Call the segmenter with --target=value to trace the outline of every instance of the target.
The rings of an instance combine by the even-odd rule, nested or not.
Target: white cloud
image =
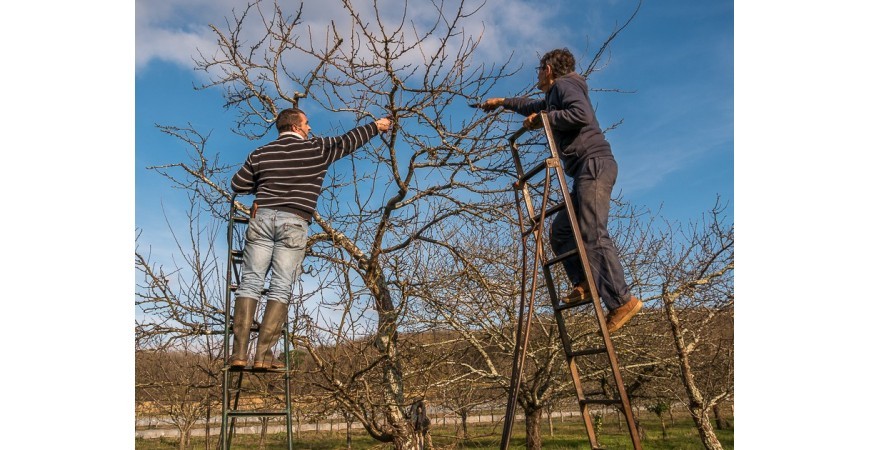
[[[165,0],[136,0],[136,69],[141,70],[154,60],[168,61],[193,69],[192,57],[199,51],[209,55],[217,48],[216,37],[209,24],[225,28],[226,17],[232,17],[234,7],[239,14],[243,5],[234,0]],[[520,0],[490,1],[475,14],[461,23],[467,37],[477,38],[482,32],[484,37],[478,50],[479,61],[502,62],[512,52],[517,53],[517,62],[535,61],[538,55],[566,41],[571,31],[564,26],[555,25],[562,9],[557,2],[542,9],[538,3]],[[413,39],[413,23],[419,33],[428,30],[439,18],[433,6],[428,3],[410,2],[404,18],[405,0],[382,0],[377,3],[381,13],[379,19],[387,31],[394,31],[404,22],[403,29],[407,39]],[[334,23],[339,32],[348,35],[351,29],[351,19],[338,0],[304,3],[300,34],[307,38],[309,30],[317,46],[325,41],[327,28]],[[378,20],[372,3],[355,2],[354,7],[364,23],[378,25]],[[436,38],[429,38],[424,45],[425,51],[432,52],[438,43]],[[284,16],[294,15],[298,4],[283,5]],[[445,8],[449,13],[456,11],[459,1],[445,1]],[[263,15],[272,15],[272,2],[263,2]],[[469,12],[480,6],[481,2],[466,2],[465,9]],[[252,43],[259,30],[248,28],[246,33]],[[419,56],[419,52],[411,52],[410,56]],[[455,56],[457,48],[450,49]]]

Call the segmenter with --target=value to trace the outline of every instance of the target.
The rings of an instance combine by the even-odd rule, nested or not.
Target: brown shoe
[[[591,291],[588,282],[584,280],[574,287],[568,295],[568,296],[562,299],[562,303],[569,304],[589,299],[591,299]]]
[[[633,295],[627,303],[608,313],[606,323],[609,334],[612,334],[622,327],[626,323],[638,312],[639,312],[643,305],[641,301],[635,297]]]

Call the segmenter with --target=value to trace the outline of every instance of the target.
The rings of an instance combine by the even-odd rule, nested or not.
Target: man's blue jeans
[[[259,299],[265,283],[265,277],[271,266],[271,277],[267,300],[288,304],[291,298],[292,288],[300,273],[307,243],[308,221],[292,213],[265,208],[259,208],[255,217],[249,222],[246,233],[246,240],[243,252],[243,265],[240,285],[235,296]]]
[[[630,295],[618,255],[607,229],[611,195],[618,171],[617,162],[611,157],[597,157],[587,160],[575,176],[571,196],[578,219],[580,230],[593,278],[600,297],[607,308],[612,311],[630,300]],[[575,249],[576,245],[567,211],[563,209],[556,216],[551,227],[550,242],[555,254],[560,255]],[[585,278],[579,258],[575,256],[564,260],[563,264],[570,282],[576,286]]]

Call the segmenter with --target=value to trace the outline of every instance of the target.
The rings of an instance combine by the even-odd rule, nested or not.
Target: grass
[[[668,419],[668,438],[664,440],[658,419],[652,416],[639,418],[647,436],[642,442],[644,450],[695,450],[703,448],[693,423],[688,417],[678,417],[673,425]],[[462,449],[485,450],[495,450],[500,447],[501,424],[469,425],[470,439],[463,441],[456,437],[457,426],[436,424],[431,431],[433,443],[437,450],[457,450]],[[554,431],[551,437],[546,420],[542,420],[541,429],[542,448],[548,450],[572,449],[581,450],[590,449],[585,430],[580,417],[565,418],[564,422],[554,419]],[[306,431],[294,436],[293,450],[344,450],[346,445],[344,432]],[[633,449],[627,429],[624,424],[620,430],[615,423],[605,423],[598,435],[601,444],[609,450]],[[136,450],[178,450],[178,438],[159,438],[155,439],[136,439]],[[361,430],[352,430],[351,449],[390,449],[391,445],[377,442]],[[259,435],[236,435],[233,439],[231,448],[237,450],[259,450]],[[525,434],[523,421],[517,421],[514,426],[510,448],[525,449]],[[267,435],[265,445],[265,450],[278,450],[287,448],[285,432]],[[724,449],[734,449],[733,429],[715,431]],[[187,450],[205,450],[205,440],[201,437],[193,437]],[[213,431],[209,450],[217,450],[219,428]]]

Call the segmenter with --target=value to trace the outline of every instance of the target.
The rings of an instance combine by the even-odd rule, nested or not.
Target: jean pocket
[[[282,232],[281,235],[281,241],[286,248],[304,248],[307,243],[307,225],[296,221],[289,221],[281,225]]]
[[[258,214],[257,216],[250,220],[245,232],[245,236],[247,241],[254,241],[258,239],[268,238],[268,233],[266,233],[266,225],[262,214]]]

